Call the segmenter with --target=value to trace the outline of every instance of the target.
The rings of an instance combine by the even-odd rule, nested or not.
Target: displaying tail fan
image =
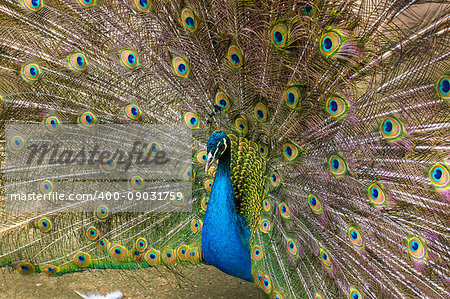
[[[0,208],[0,266],[12,267],[22,274],[41,273],[56,275],[93,268],[137,269],[151,266],[206,262],[229,274],[257,283],[270,298],[334,298],[449,297],[450,183],[450,7],[447,1],[387,0],[354,1],[252,0],[197,1],[171,0],[5,0],[0,3],[0,91],[4,156],[2,160],[3,202]],[[27,141],[36,137],[27,130],[7,132],[22,125],[43,127],[50,135],[66,127],[71,128],[59,144],[66,149],[79,137],[78,129],[86,133],[102,125],[113,129],[110,134],[93,134],[90,140],[125,145],[146,134],[142,128],[163,125],[174,128],[181,124],[192,136],[192,140],[182,141],[176,134],[158,129],[174,152],[188,154],[190,166],[177,175],[183,183],[192,183],[191,212],[172,212],[168,209],[183,203],[183,197],[148,211],[127,211],[127,206],[114,207],[96,202],[92,211],[62,211],[58,208],[45,212],[9,211],[8,187],[18,191],[33,186],[41,195],[57,190],[64,179],[78,177],[89,181],[92,190],[108,187],[113,181],[102,179],[105,168],[90,172],[73,167],[59,173],[52,165],[11,164],[5,155],[25,156]],[[158,183],[149,173],[132,173],[117,193],[140,189],[144,183],[159,187],[180,185],[170,177],[172,168],[159,173]],[[106,169],[114,171],[115,160],[103,156]],[[11,180],[9,174],[26,173],[21,181]],[[147,150],[157,152],[159,144],[154,142]]]

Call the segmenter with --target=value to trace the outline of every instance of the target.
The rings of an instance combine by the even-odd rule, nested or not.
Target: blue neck
[[[202,232],[202,248],[203,256],[206,262],[233,276],[249,281],[253,281],[251,274],[251,266],[249,246],[250,231],[244,219],[237,213],[236,208],[233,188],[230,176],[230,152],[226,151],[220,158],[206,212]]]

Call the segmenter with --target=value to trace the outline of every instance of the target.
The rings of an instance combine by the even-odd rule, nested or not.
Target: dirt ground
[[[82,298],[74,292],[77,291],[88,294],[98,292],[103,295],[118,290],[124,294],[124,298],[259,298],[264,298],[264,294],[256,285],[225,274],[211,266],[203,265],[199,266],[190,266],[176,267],[173,271],[165,268],[151,268],[132,271],[116,270],[96,270],[64,275],[59,277],[48,277],[42,274],[23,276],[15,272],[6,271],[0,274],[0,298],[61,298],[78,299]]]

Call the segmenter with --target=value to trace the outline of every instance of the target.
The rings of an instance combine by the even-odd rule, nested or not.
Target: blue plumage
[[[231,157],[230,144],[230,140],[223,132],[219,131],[212,134],[208,142],[207,150],[208,154],[208,162],[211,163],[217,155],[219,162],[208,204],[208,208],[205,215],[202,233],[202,250],[205,261],[226,273],[246,280],[252,282],[251,267],[249,248],[250,231],[246,222],[242,216],[237,214],[234,192],[230,176],[230,163]]]

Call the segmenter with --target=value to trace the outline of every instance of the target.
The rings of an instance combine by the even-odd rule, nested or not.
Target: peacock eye
[[[288,36],[288,28],[282,23],[280,23],[273,27],[271,31],[271,40],[274,45],[279,48],[285,47]]]
[[[321,48],[320,46],[321,51],[324,56],[328,57],[335,53],[337,51],[338,51],[342,44],[342,37],[339,33],[334,31],[330,31],[322,35],[320,43]]]
[[[36,12],[43,8],[44,4],[44,1],[40,0],[23,0],[21,1],[24,8],[32,12]]]
[[[219,150],[219,152],[221,152],[225,149],[225,145],[222,143],[221,143],[218,148]]]
[[[132,70],[136,68],[139,64],[139,57],[137,53],[133,50],[129,49],[123,49],[119,51],[119,60],[122,65],[128,69]]]
[[[36,64],[32,63],[28,63],[28,64],[23,65],[21,70],[21,74],[24,80],[28,82],[35,82],[39,77],[41,72],[39,66]]]
[[[195,15],[193,11],[189,8],[186,8],[182,10],[181,15],[182,23],[185,29],[191,32],[195,31],[197,29],[198,25],[198,23]]]
[[[227,57],[231,64],[234,68],[238,68],[242,67],[243,63],[243,56],[242,52],[240,48],[234,45],[231,45],[228,50]]]
[[[70,68],[77,71],[81,71],[86,70],[87,64],[86,58],[84,54],[80,52],[70,54],[67,58],[67,61]]]
[[[175,56],[172,60],[172,69],[174,74],[178,76],[183,78],[187,78],[189,75],[190,71],[190,67],[187,61],[183,58],[179,56]]]
[[[133,0],[133,4],[135,8],[136,9],[141,12],[143,12],[145,13],[150,11],[151,7],[152,1],[148,0]]]
[[[88,8],[93,6],[96,5],[97,0],[78,0],[79,4],[85,7],[89,7]]]

